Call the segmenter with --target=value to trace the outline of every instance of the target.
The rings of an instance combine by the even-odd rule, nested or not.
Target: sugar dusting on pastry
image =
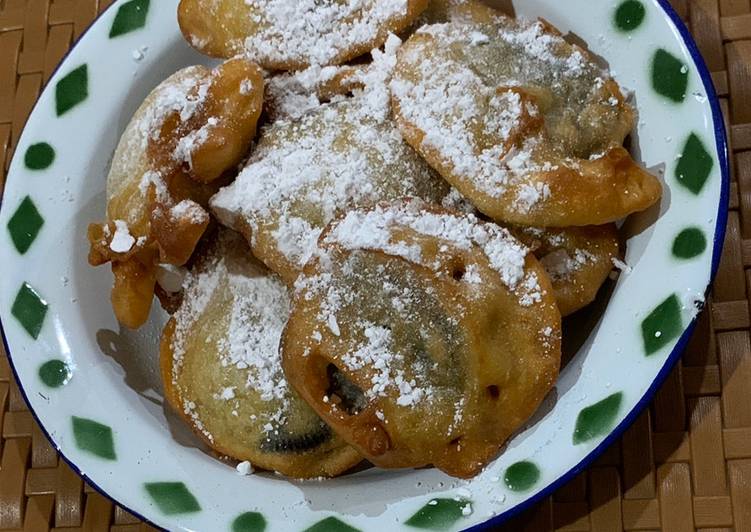
[[[266,89],[266,111],[270,116],[271,120],[284,119],[290,120],[298,119],[308,112],[319,107],[322,103],[318,96],[317,92],[322,86],[331,81],[347,67],[313,65],[303,70],[280,74],[272,76],[268,79]]]
[[[189,67],[183,71],[185,74],[172,83],[161,84],[156,98],[142,118],[138,125],[142,135],[143,150],[149,140],[158,140],[162,124],[171,113],[178,113],[181,121],[185,122],[192,118],[201,108],[205,103],[210,84],[211,78],[205,75],[205,69],[201,67]]]
[[[229,289],[235,296],[230,318],[229,333],[226,341],[219,343],[222,353],[221,360],[223,365],[233,365],[240,369],[248,369],[247,386],[257,391],[263,401],[284,400],[289,390],[282,371],[279,354],[279,341],[289,313],[289,300],[286,289],[276,277],[270,275],[257,277],[250,277],[229,273]]]
[[[120,253],[125,253],[129,251],[136,242],[136,239],[130,234],[128,226],[126,222],[122,220],[114,220],[115,228],[115,232],[110,243],[110,247],[113,252]]]
[[[390,392],[392,387],[398,392],[396,403],[400,406],[411,406],[430,396],[430,388],[419,386],[414,378],[405,378],[403,370],[395,367],[404,364],[404,357],[394,349],[393,341],[390,329],[365,321],[357,323],[358,328],[362,329],[366,341],[341,359],[349,370],[356,371],[361,370],[367,366],[373,369],[372,386],[366,390],[366,395],[371,399],[380,396],[385,396]]]
[[[556,249],[539,260],[553,281],[569,278],[572,274],[585,266],[589,262],[595,260],[595,257],[588,251],[581,249],[577,249],[570,253],[565,249]]]
[[[372,42],[392,20],[407,15],[408,0],[345,0],[334,2],[322,2],[315,0],[255,0],[252,4],[251,18],[259,29],[245,40],[244,46],[247,56],[262,63],[270,62],[285,63],[290,61],[315,65],[328,65],[352,48],[357,48]]]
[[[187,199],[181,201],[170,208],[170,213],[172,218],[178,220],[185,220],[191,223],[198,224],[207,222],[209,215],[199,204],[192,200]]]
[[[342,265],[343,271],[337,273],[324,270],[314,275],[301,275],[294,286],[298,294],[303,293],[306,300],[316,297],[320,298],[320,307],[310,339],[314,344],[322,344],[324,331],[333,336],[349,348],[340,359],[342,366],[347,372],[362,373],[369,375],[363,390],[366,399],[373,401],[379,398],[392,397],[398,407],[414,407],[425,401],[431,402],[437,393],[428,376],[431,369],[424,360],[414,358],[414,354],[403,338],[396,338],[388,322],[392,319],[408,322],[412,320],[423,322],[418,310],[436,302],[426,300],[432,296],[418,287],[406,286],[383,269],[377,267],[377,278],[355,252]],[[352,311],[360,295],[347,282],[341,283],[344,278],[378,286],[378,293],[371,296],[384,299],[389,318],[366,315],[354,316]],[[441,320],[445,321],[447,327],[456,326],[455,320],[448,316],[442,315],[439,321],[431,321],[430,327],[441,327]],[[318,257],[323,265],[331,258],[325,254]],[[419,332],[427,338],[430,333],[426,329]],[[451,341],[460,341],[457,335],[451,337]]]
[[[488,259],[491,266],[499,275],[504,284],[511,289],[517,288],[525,277],[525,260],[529,251],[511,236],[508,231],[494,224],[481,223],[473,214],[462,215],[435,213],[425,210],[425,204],[419,201],[413,201],[399,208],[379,206],[369,211],[353,211],[346,214],[325,237],[326,243],[336,243],[348,249],[362,249],[381,250],[391,255],[399,256],[416,264],[436,268],[437,264],[430,264],[422,259],[420,246],[408,245],[394,237],[394,228],[406,227],[420,234],[436,238],[458,249],[468,250],[475,246],[479,247]],[[529,282],[528,289],[537,283]]]
[[[177,161],[186,163],[189,169],[193,169],[192,153],[199,147],[205,143],[208,139],[212,129],[216,127],[219,123],[218,117],[209,117],[204,124],[198,129],[190,132],[185,136],[180,138],[172,154],[173,159]]]
[[[529,101],[523,101],[519,93],[509,90],[499,92],[469,68],[463,68],[456,62],[446,62],[420,57],[418,49],[410,49],[404,60],[414,63],[419,70],[417,80],[403,74],[390,81],[390,88],[399,105],[399,112],[405,120],[424,132],[422,144],[439,152],[458,175],[471,175],[476,186],[489,195],[501,197],[512,181],[530,173],[545,169],[545,165],[534,161],[532,156],[541,141],[535,135],[516,147],[508,145],[513,133],[524,125],[525,116],[536,118],[539,112],[538,107]],[[541,200],[549,196],[550,191],[544,183],[521,186],[515,201],[517,210],[528,211]],[[469,34],[467,28],[446,24],[421,29],[429,33],[445,46],[456,40],[465,40]],[[484,124],[480,137],[468,126],[474,123]],[[481,136],[492,138],[493,142],[485,145]],[[510,87],[519,83],[509,80]]]
[[[219,361],[223,367],[231,366],[247,373],[246,388],[257,393],[262,401],[272,401],[279,407],[268,415],[267,424],[273,433],[285,421],[288,407],[289,387],[282,371],[279,350],[280,338],[289,313],[289,299],[286,288],[275,276],[263,273],[259,268],[243,268],[235,264],[228,264],[226,257],[222,254],[212,258],[210,265],[188,273],[183,285],[184,293],[183,302],[174,317],[176,324],[172,347],[175,370],[180,367],[186,348],[185,341],[192,333],[195,322],[206,310],[211,300],[222,288],[232,295],[232,305],[228,310],[228,327],[226,335],[217,343]],[[235,390],[220,389],[216,394],[220,399],[231,402],[235,397]],[[195,420],[200,421],[193,407],[186,405],[186,414],[193,416]]]
[[[360,74],[360,81],[365,88],[355,90],[354,97],[327,104],[310,101],[311,109],[296,120],[280,120],[265,130],[248,164],[233,184],[219,191],[211,200],[211,205],[219,220],[231,226],[239,216],[257,238],[259,230],[270,234],[278,251],[291,268],[298,270],[307,262],[325,225],[346,209],[371,205],[379,201],[417,195],[433,201],[440,201],[448,187],[404,141],[390,117],[390,102],[387,84],[396,61],[395,53],[400,41],[393,37],[388,40],[384,51],[373,50],[373,66]],[[291,90],[287,95],[295,100],[300,94]],[[322,69],[312,69],[318,74],[327,76]]]
[[[327,265],[332,265],[331,245],[350,251],[354,254],[343,266],[344,276],[364,277],[356,255],[363,250],[378,251],[439,272],[439,258],[432,262],[425,258],[419,245],[401,240],[398,235],[406,229],[423,236],[435,239],[440,254],[452,254],[459,250],[480,249],[505,286],[516,294],[520,307],[528,307],[542,302],[543,294],[536,273],[525,271],[525,263],[529,250],[512,237],[508,231],[496,225],[484,223],[471,214],[432,212],[420,199],[391,205],[379,205],[369,210],[350,211],[331,226],[318,248],[316,256],[322,271],[315,275],[301,275],[295,284],[295,290],[306,298],[320,297],[320,310],[317,317],[318,324],[336,337],[341,335],[339,320],[344,320],[361,338],[341,360],[348,370],[356,372],[366,368],[371,374],[370,387],[363,391],[371,399],[395,393],[397,406],[412,406],[424,400],[430,400],[434,392],[417,371],[414,377],[406,377],[404,372],[405,358],[394,339],[390,328],[364,319],[355,319],[343,310],[354,305],[355,294],[344,285],[338,286],[336,275]],[[408,314],[424,304],[409,286],[398,286],[384,273],[376,280],[389,302],[390,311],[409,319]],[[461,281],[480,286],[481,280],[478,264],[468,262]],[[322,337],[319,329],[313,340],[320,343]]]
[[[651,195],[653,186],[631,192],[625,179],[613,168],[616,159],[609,159],[610,150],[618,150],[633,123],[633,112],[615,82],[585,51],[569,43],[545,23],[511,19],[479,5],[451,6],[442,23],[426,25],[416,31],[399,51],[397,68],[390,84],[397,121],[408,142],[448,181],[470,198],[484,213],[496,219],[517,223],[559,226],[596,224],[613,221],[587,212],[573,216],[567,209],[581,209],[569,203],[558,182],[562,175],[581,176],[582,187],[594,189],[609,187],[631,200]],[[610,209],[619,202],[613,199],[600,209]],[[593,152],[602,154],[601,158],[590,159]],[[599,180],[587,177],[600,173]]]

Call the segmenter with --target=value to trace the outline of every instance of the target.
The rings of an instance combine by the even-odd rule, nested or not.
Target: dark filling
[[[331,429],[321,420],[318,427],[307,433],[300,435],[294,435],[287,432],[283,429],[277,429],[275,434],[267,436],[265,440],[261,443],[260,448],[263,452],[274,453],[300,453],[312,450],[328,441],[332,436]]]
[[[334,397],[338,398],[338,408],[343,410],[350,415],[355,415],[364,409],[367,404],[367,400],[362,390],[348,379],[334,364],[328,364],[327,369],[329,387],[326,392],[329,397]]]

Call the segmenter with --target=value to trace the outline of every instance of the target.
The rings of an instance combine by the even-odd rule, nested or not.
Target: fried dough
[[[90,225],[88,235],[91,246],[89,261],[93,266],[111,262],[115,279],[112,295],[112,304],[118,320],[127,327],[136,328],[147,319],[153,296],[157,264],[182,265],[187,261],[209,222],[209,215],[205,208],[209,199],[223,183],[222,175],[236,166],[245,155],[254,136],[263,101],[264,83],[258,66],[242,59],[224,62],[214,70],[199,66],[184,68],[160,84],[143,102],[124,131],[114,155],[107,181],[107,223]]]
[[[501,222],[531,226],[558,227],[606,224],[647,208],[661,198],[661,183],[636,163],[621,145],[634,125],[635,113],[616,83],[585,50],[567,43],[553,27],[541,20],[533,23],[514,20],[475,1],[450,6],[450,22],[421,27],[399,50],[396,71],[390,85],[396,118],[405,139],[445,178],[485,214]]]
[[[343,63],[382,45],[390,33],[396,33],[409,26],[426,7],[429,0],[247,0],[181,0],[178,11],[178,21],[184,37],[197,50],[210,56],[227,58],[240,55],[250,58],[268,70],[298,70],[313,65],[334,65]]]
[[[470,478],[497,455],[505,441],[532,415],[555,381],[560,363],[560,316],[546,272],[531,253],[505,230],[498,226],[412,200],[351,212],[331,224],[321,237],[318,251],[298,280],[291,315],[283,336],[283,366],[290,383],[336,432],[372,462],[381,467],[417,467],[432,464],[451,475]]]
[[[201,255],[187,277],[182,304],[164,329],[161,345],[161,365],[166,397],[171,405],[206,443],[219,453],[243,461],[249,461],[256,467],[277,471],[292,477],[301,478],[338,475],[361,461],[361,457],[334,434],[289,386],[282,372],[279,350],[279,341],[288,316],[289,298],[286,287],[262,265],[253,259],[242,237],[227,230],[222,230],[219,237]]]

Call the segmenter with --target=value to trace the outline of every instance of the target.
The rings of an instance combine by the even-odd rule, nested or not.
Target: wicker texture
[[[747,289],[751,291],[751,0],[671,0],[675,8],[692,29],[714,79],[726,118],[732,146],[731,210],[722,262],[710,301],[688,349],[650,406],[617,444],[608,450],[592,467],[535,508],[501,528],[510,531],[544,532],[551,530],[581,531],[658,530],[677,532],[693,530],[751,532],[751,321]],[[128,532],[152,529],[89,488],[55,453],[28,411],[11,374],[4,352],[0,352],[0,531],[97,531]],[[20,131],[42,87],[72,43],[112,0],[0,0],[0,191]]]

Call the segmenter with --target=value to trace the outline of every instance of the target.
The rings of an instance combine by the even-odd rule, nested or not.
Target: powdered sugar
[[[570,253],[565,249],[556,249],[540,259],[542,265],[554,281],[567,279],[576,272],[581,270],[587,263],[595,260],[595,257],[588,251],[581,249],[577,249]]]
[[[193,168],[192,153],[207,141],[212,130],[218,125],[219,121],[216,117],[209,117],[204,125],[198,129],[190,132],[179,139],[172,156],[174,160],[186,163],[189,169]]]
[[[373,375],[371,379],[372,386],[366,390],[366,395],[371,399],[380,396],[386,396],[388,391],[393,387],[398,393],[396,403],[400,406],[412,406],[428,396],[424,388],[418,386],[415,379],[405,379],[403,370],[394,369],[395,364],[403,362],[404,356],[394,352],[393,340],[389,329],[367,322],[358,324],[358,328],[362,330],[366,340],[358,349],[342,357],[342,361],[348,369],[355,371],[360,370],[367,366],[373,370]]]
[[[263,401],[280,401],[284,404],[288,399],[289,388],[282,371],[279,350],[280,337],[289,313],[289,298],[285,287],[277,278],[264,272],[262,268],[239,256],[237,250],[229,251],[225,246],[232,245],[222,241],[219,246],[223,251],[212,257],[208,264],[188,274],[185,281],[183,302],[175,315],[176,326],[172,347],[175,364],[179,367],[186,348],[186,342],[196,322],[204,313],[213,299],[217,297],[230,297],[231,303],[228,310],[226,334],[217,341],[219,362],[225,367],[232,366],[247,373],[246,388],[255,391]],[[221,400],[231,400],[238,392],[234,387],[225,387],[216,393]]]
[[[543,175],[564,165],[576,170],[576,159],[568,156],[572,153],[599,151],[623,139],[613,138],[613,123],[623,119],[624,105],[610,106],[606,113],[601,108],[611,95],[603,88],[606,75],[585,53],[548,29],[544,23],[510,19],[500,15],[473,19],[472,10],[451,6],[447,22],[424,26],[402,47],[395,76],[390,85],[401,118],[409,127],[418,129],[419,135],[410,134],[410,141],[451,181],[486,197],[487,201],[498,200],[515,219],[528,213],[551,199],[551,191]],[[587,131],[579,136],[570,133],[576,130]],[[598,79],[603,82],[598,88],[594,81]],[[545,101],[543,110],[536,104]],[[542,91],[546,96],[540,98],[537,91]],[[592,138],[602,139],[593,145]]]
[[[266,107],[272,121],[280,119],[298,119],[308,112],[320,106],[322,102],[317,92],[326,84],[351,69],[351,67],[342,67],[328,66],[324,67],[313,65],[304,70],[272,76],[268,80],[266,87]]]
[[[415,195],[438,203],[448,187],[404,141],[390,118],[389,94],[386,84],[395,63],[395,52],[400,41],[395,37],[388,40],[385,51],[373,51],[373,65],[357,77],[363,89],[356,89],[354,97],[331,104],[317,105],[298,120],[279,120],[264,132],[248,164],[233,184],[219,191],[211,200],[211,205],[219,220],[232,227],[240,217],[256,239],[259,234],[270,237],[289,268],[299,270],[307,261],[324,226],[342,212],[355,207],[372,205],[379,201]],[[313,69],[317,74],[310,79],[318,78],[324,69]]]
[[[464,409],[466,401],[466,397],[462,397],[454,404],[454,415],[451,424],[450,424],[446,434],[447,436],[451,436],[453,432],[459,428],[461,423],[463,419]]]
[[[203,434],[210,442],[214,441],[213,435],[207,430],[196,409],[197,406],[195,402],[186,399],[183,403],[183,411],[186,415],[190,417],[195,428]]]
[[[426,59],[416,53],[405,53],[405,63],[415,60],[413,66],[417,71],[417,79],[407,74],[396,77],[390,84],[391,91],[399,103],[399,112],[404,119],[424,133],[422,144],[427,150],[435,150],[456,175],[472,176],[474,184],[484,192],[493,196],[502,196],[515,178],[538,168],[531,158],[531,153],[540,140],[532,139],[520,149],[513,149],[509,142],[513,133],[524,125],[526,116],[534,116],[539,112],[531,102],[523,102],[519,94],[513,91],[497,92],[495,87],[488,87],[477,74],[457,63],[436,58]],[[533,188],[523,190],[519,195],[517,208],[527,212],[546,192]],[[478,137],[493,139],[487,145],[478,143]],[[471,124],[482,124],[482,131],[478,134]]]
[[[243,95],[247,95],[251,94],[254,88],[253,85],[252,81],[249,79],[245,79],[241,81],[240,86],[240,94]]]
[[[207,223],[209,215],[199,204],[192,200],[185,199],[170,208],[170,214],[172,219],[179,220],[183,220],[195,224]]]
[[[153,170],[149,170],[144,172],[139,182],[139,191],[145,196],[150,188],[153,184],[157,200],[163,203],[167,203],[171,202],[171,195],[163,178],[162,177],[161,173]]]
[[[258,392],[261,399],[265,401],[285,399],[288,392],[288,385],[283,375],[279,353],[280,338],[289,313],[289,301],[286,290],[279,280],[270,276],[260,276],[250,277],[229,272],[229,290],[235,295],[230,317],[228,337],[219,344],[222,351],[221,360],[223,365],[232,365],[240,369],[248,369],[247,386]]]
[[[226,401],[230,400],[235,398],[235,387],[226,387],[221,390],[221,391],[219,395],[219,398]]]
[[[482,278],[479,272],[479,267],[475,264],[470,264],[466,266],[466,270],[463,279],[466,282],[472,284],[478,284],[478,285],[482,282]]]
[[[178,113],[179,119],[183,122],[188,121],[204,105],[210,84],[210,77],[203,75],[205,70],[201,67],[190,67],[181,71],[181,75],[175,76],[172,80],[161,85],[155,95],[155,99],[148,108],[138,124],[143,144],[142,149],[146,148],[146,141],[158,139],[163,122],[171,113]]]
[[[395,206],[379,206],[369,211],[353,211],[346,214],[325,237],[325,242],[338,244],[348,249],[376,249],[428,267],[437,267],[424,262],[419,246],[407,244],[396,236],[395,228],[407,228],[419,234],[441,239],[457,249],[467,250],[476,247],[481,249],[494,269],[508,288],[513,289],[525,278],[524,266],[528,250],[512,237],[508,231],[493,224],[482,223],[473,215],[439,214],[425,210],[425,205],[418,200]]]
[[[617,257],[612,257],[611,260],[614,267],[622,272],[626,274],[630,274],[633,270],[633,268],[625,262]]]
[[[323,65],[340,62],[340,58],[351,56],[351,51],[374,45],[379,36],[385,36],[385,29],[393,25],[398,20],[407,17],[408,0],[342,0],[335,2],[322,2],[315,0],[255,0],[251,2],[246,1],[251,11],[250,17],[256,31],[245,40],[244,47],[248,57],[261,63]]]
[[[237,464],[236,470],[239,475],[246,476],[251,475],[254,471],[252,464],[248,461],[244,461]]]
[[[115,232],[110,242],[110,248],[113,252],[120,253],[126,253],[131,250],[131,249],[136,242],[136,239],[130,234],[128,226],[126,222],[122,220],[114,220],[115,228]]]
[[[458,211],[463,213],[476,215],[479,213],[472,203],[455,188],[451,187],[450,191],[443,199],[441,203],[444,208]]]

